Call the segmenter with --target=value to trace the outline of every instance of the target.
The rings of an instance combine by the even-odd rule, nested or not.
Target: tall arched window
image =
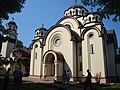
[[[35,59],[37,59],[37,51],[36,50],[38,47],[37,43],[35,46],[35,54],[34,52],[35,56]]]
[[[41,36],[44,36],[44,31],[41,31]]]
[[[78,15],[78,10],[76,8],[76,15]]]
[[[96,20],[97,22],[99,17],[97,16],[96,16]]]
[[[72,15],[72,11],[70,9],[70,15]]]
[[[91,17],[89,17],[89,21],[91,22]]]
[[[90,53],[93,54],[94,54],[94,45],[92,41],[91,42],[93,35],[93,33],[91,33],[89,34],[89,38],[90,42],[89,40],[90,44]]]
[[[82,15],[84,15],[84,10],[82,10]]]
[[[91,50],[91,54],[94,54],[94,45],[92,43],[90,46]]]
[[[37,59],[37,52],[35,52],[35,59]]]

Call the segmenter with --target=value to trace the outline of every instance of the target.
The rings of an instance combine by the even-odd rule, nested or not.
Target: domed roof
[[[45,28],[44,29],[44,25],[42,25],[42,27],[35,30],[35,37],[33,38],[37,39],[41,39],[42,38],[43,39],[45,35],[48,30]]]
[[[18,27],[16,23],[12,20],[13,21],[8,22],[6,25],[6,29],[12,29],[17,30]]]
[[[68,9],[73,8],[84,8],[82,5],[78,4],[74,3],[76,4],[71,5]]]
[[[65,9],[64,16],[76,16],[74,17],[85,16],[88,12],[88,10],[86,8],[79,4],[74,3],[74,4],[70,6],[66,11]]]
[[[6,24],[10,25],[8,24],[16,25],[17,26],[15,22],[13,21],[11,21]]]
[[[47,31],[47,30],[44,26],[43,24],[42,27],[39,28],[35,30],[35,32],[39,30],[40,32],[42,30]]]

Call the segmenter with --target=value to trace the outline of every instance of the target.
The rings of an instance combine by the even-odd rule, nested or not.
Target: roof
[[[20,52],[23,57],[31,58],[30,57],[30,50],[25,48],[21,48],[17,50],[19,51],[17,52]]]
[[[74,4],[70,6],[67,10],[71,9],[71,8],[75,9],[73,8],[83,8],[88,11],[86,8],[79,4],[74,3]]]
[[[13,21],[11,21],[6,24],[12,24],[17,26],[15,22]]]
[[[14,54],[14,52],[17,52],[21,54],[21,57],[26,58],[30,58],[30,49],[24,48],[16,48],[18,49],[14,49],[12,53]]]
[[[35,30],[36,33],[37,30],[41,31],[42,30],[47,31],[47,29],[43,26]]]

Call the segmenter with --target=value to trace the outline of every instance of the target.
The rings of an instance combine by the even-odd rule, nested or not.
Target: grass
[[[92,85],[93,89],[98,90],[120,90],[120,83],[115,83],[103,84],[99,84],[93,83]],[[70,84],[75,87],[79,87],[84,88],[85,86],[85,84],[83,83],[77,83],[73,82],[75,83]]]
[[[22,81],[24,82],[20,85],[19,86],[19,90],[43,90],[41,89],[46,90],[63,90],[61,88],[57,88],[52,86],[51,84],[47,84],[37,83],[28,82]],[[110,84],[92,84],[93,88],[96,90],[120,90],[120,83],[114,83]],[[85,84],[83,83],[73,82],[72,81],[70,86],[73,87],[84,88],[85,86]],[[2,75],[0,75],[0,90],[3,90],[4,82],[4,76]],[[9,85],[7,90],[13,90],[14,85],[13,84],[13,76],[10,76],[10,85]],[[56,84],[60,85],[60,84],[64,86],[66,84],[63,82],[56,82]]]
[[[52,87],[51,86],[47,84],[37,83],[28,82],[22,81],[24,82],[20,85],[19,86],[19,90],[59,90],[59,89]],[[13,81],[13,76],[10,76],[10,83],[7,89],[8,90],[13,90],[14,86]],[[0,90],[3,90],[4,86],[4,76],[3,75],[1,76],[0,74]]]

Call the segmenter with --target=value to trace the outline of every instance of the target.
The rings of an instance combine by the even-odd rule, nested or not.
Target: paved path
[[[55,83],[54,83],[53,79],[52,81],[50,80],[43,80],[39,78],[27,77],[23,77],[23,81],[27,81],[35,83],[40,83],[49,84],[53,87],[57,88],[61,90],[85,90],[83,88],[79,88],[68,85],[66,85]]]

